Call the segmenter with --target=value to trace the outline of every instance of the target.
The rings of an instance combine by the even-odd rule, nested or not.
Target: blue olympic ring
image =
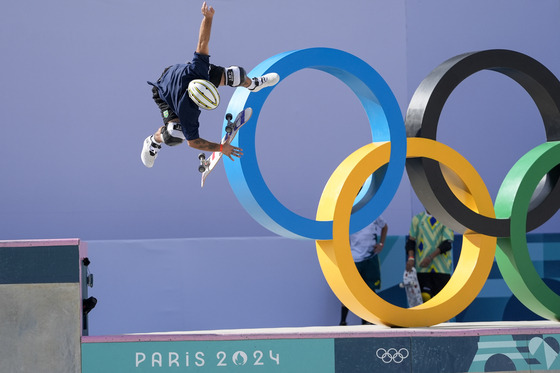
[[[370,124],[373,142],[391,141],[390,159],[383,180],[376,191],[371,190],[378,187],[372,183],[358,197],[350,224],[350,233],[356,232],[366,226],[384,211],[396,193],[403,174],[406,158],[406,134],[403,118],[397,101],[392,91],[384,80],[369,64],[347,52],[328,48],[311,48],[282,53],[265,60],[251,71],[250,76],[258,76],[275,71],[283,79],[295,72],[305,68],[310,68],[326,72],[341,80],[356,94],[365,110]],[[232,144],[243,148],[245,154],[237,163],[226,159],[224,163],[227,176],[231,186],[239,201],[254,219],[269,230],[286,237],[324,240],[332,239],[332,221],[318,221],[305,218],[293,212],[280,203],[267,186],[259,169],[256,157],[255,144],[256,125],[262,106],[274,87],[254,93],[242,88],[235,91],[228,105],[227,112],[237,113],[248,107],[253,109],[253,118],[238,135]]]

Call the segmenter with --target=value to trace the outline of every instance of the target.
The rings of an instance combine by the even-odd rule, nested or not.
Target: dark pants
[[[427,273],[417,272],[418,281],[421,289],[421,292],[430,294],[431,297],[433,297],[440,292],[450,279],[451,275],[442,273]]]
[[[358,270],[362,278],[370,288],[374,291],[380,289],[381,282],[380,275],[380,268],[379,257],[375,255],[363,261],[355,263]],[[341,309],[341,320],[340,324],[345,325],[348,312],[348,308],[342,304]],[[362,324],[368,324],[368,322],[362,319]]]

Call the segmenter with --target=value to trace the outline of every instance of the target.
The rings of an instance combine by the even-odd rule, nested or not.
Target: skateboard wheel
[[[228,126],[225,127],[225,129],[226,133],[231,134],[233,131],[233,127],[232,127],[228,125]]]
[[[232,120],[233,118],[232,114],[231,113],[227,113],[225,117],[227,121],[228,120]]]
[[[205,166],[201,165],[198,167],[198,171],[201,173],[204,173],[206,169]]]
[[[198,155],[198,159],[201,160],[205,160],[206,158],[205,153],[201,153]]]

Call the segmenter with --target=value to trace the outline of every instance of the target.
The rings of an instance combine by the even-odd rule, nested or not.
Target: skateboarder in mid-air
[[[218,143],[208,141],[199,137],[199,123],[200,107],[210,110],[216,108],[219,103],[219,96],[216,87],[223,85],[234,87],[244,87],[253,92],[278,84],[279,76],[275,73],[270,73],[260,77],[249,78],[243,67],[238,66],[222,67],[209,63],[209,43],[213,18],[215,10],[204,2],[201,10],[203,17],[200,28],[198,43],[192,61],[182,64],[176,64],[166,68],[156,83],[148,82],[152,87],[153,98],[160,109],[164,124],[156,132],[145,139],[141,155],[141,160],[145,166],[151,168],[163,143],[170,146],[178,145],[186,140],[188,145],[193,148],[205,151],[220,151],[231,159],[242,156],[242,149],[228,144],[222,146]]]

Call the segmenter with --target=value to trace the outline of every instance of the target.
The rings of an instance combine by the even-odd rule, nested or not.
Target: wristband
[[[223,144],[220,144],[220,152],[223,152]]]

